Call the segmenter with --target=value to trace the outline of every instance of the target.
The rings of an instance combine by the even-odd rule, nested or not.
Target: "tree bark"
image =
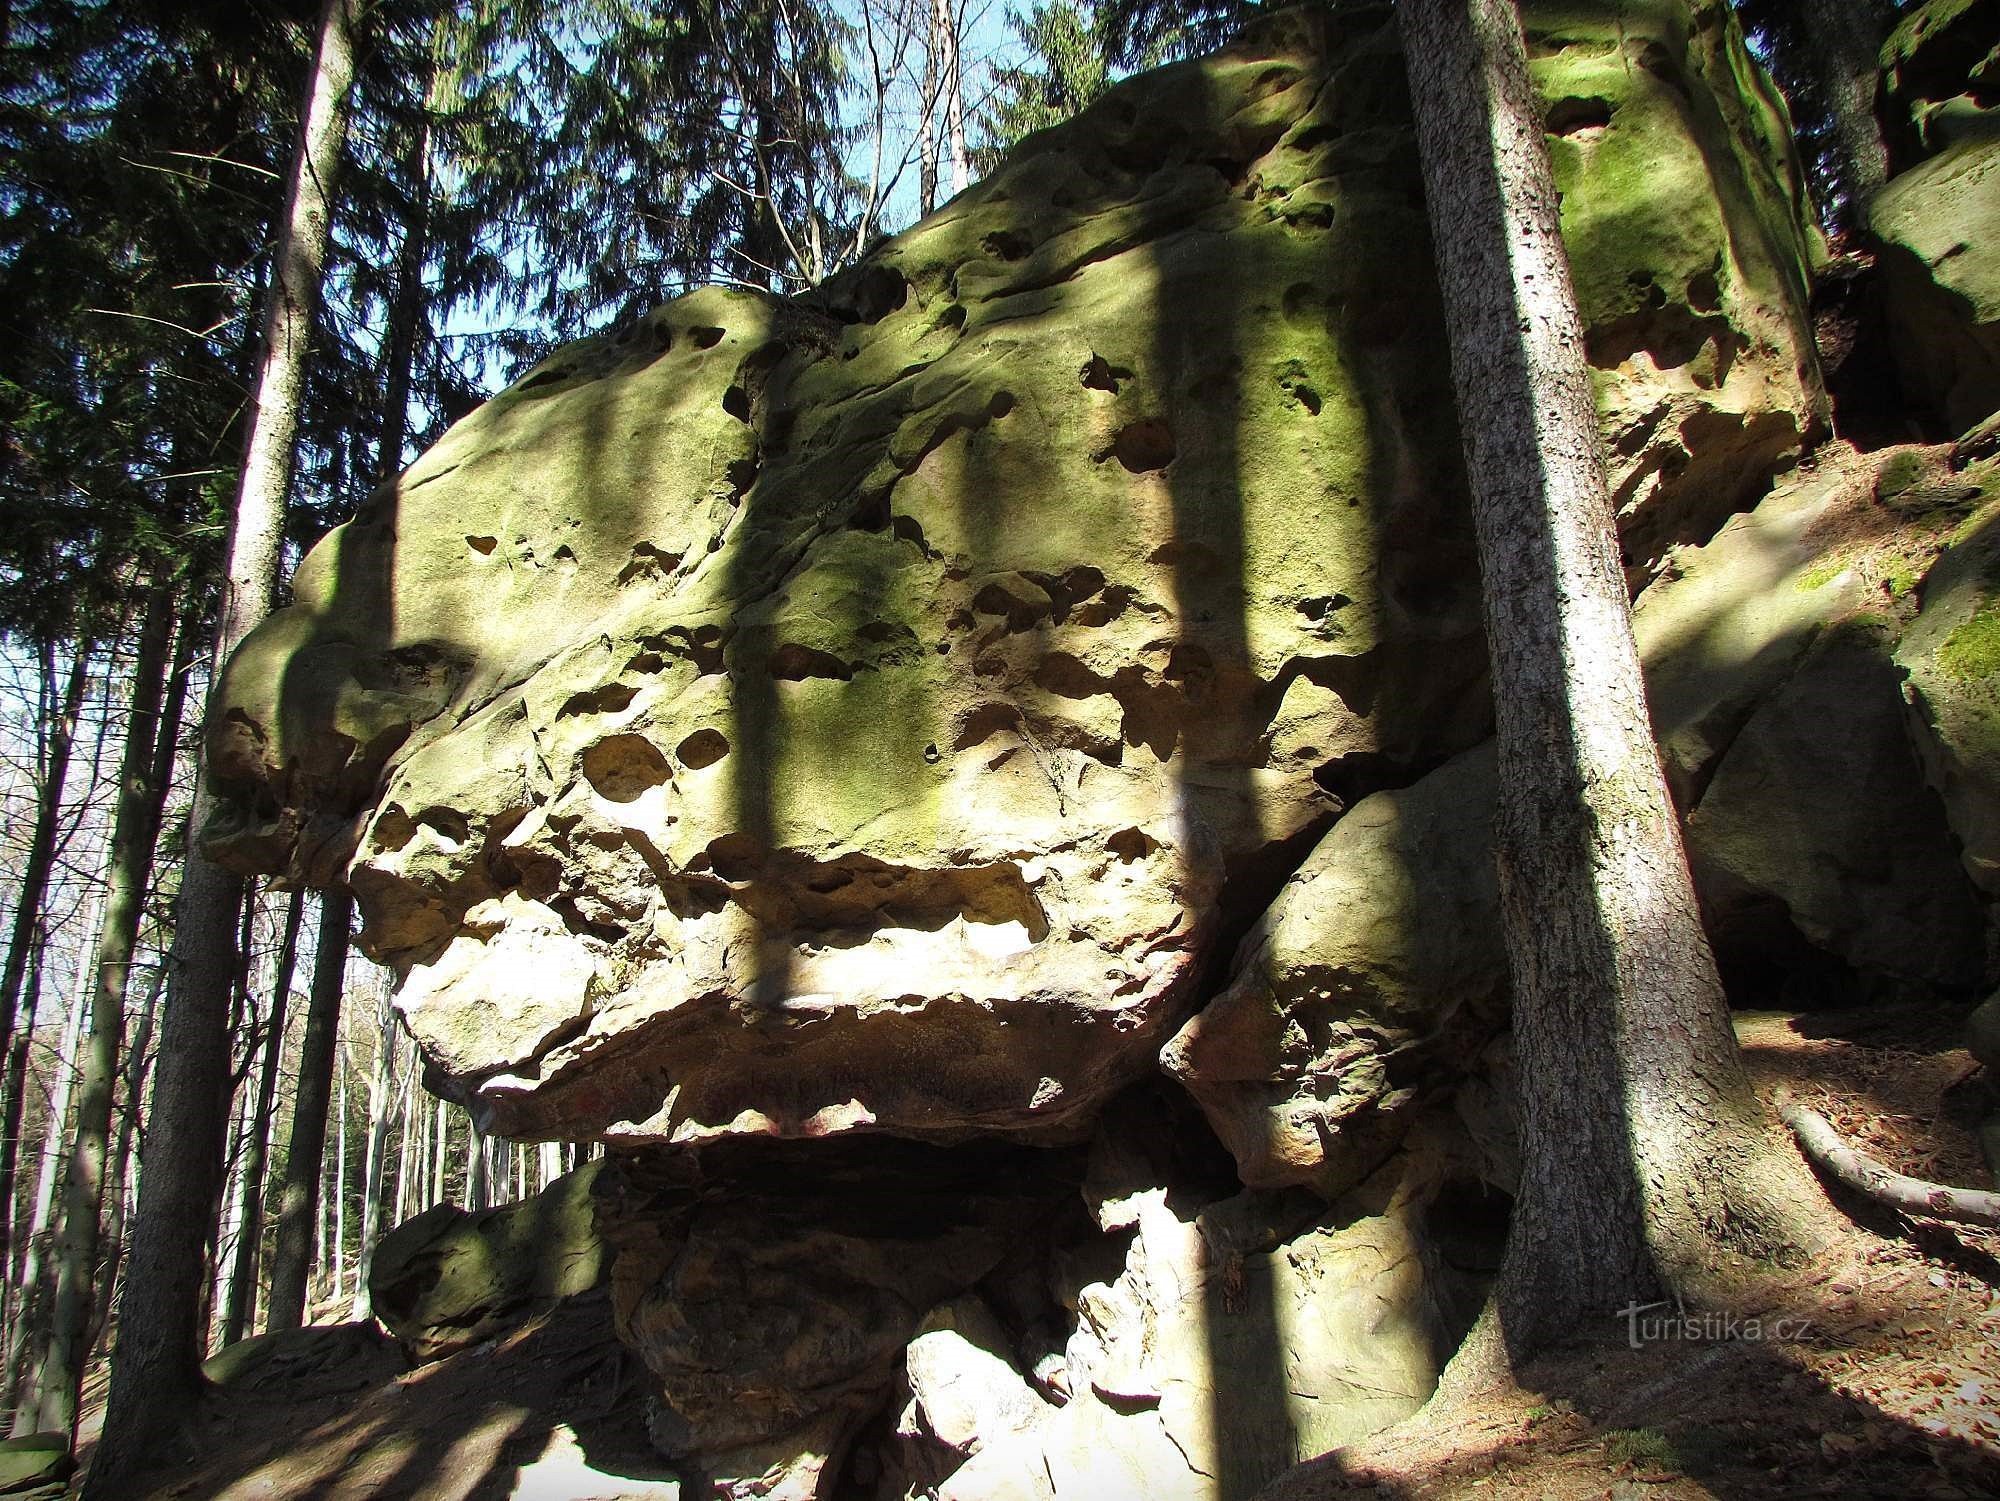
[[[264,1180],[279,1071],[283,1053],[288,1003],[303,912],[304,891],[295,889],[290,898],[274,976],[268,1034],[243,1167],[244,1203],[221,1338],[223,1346],[235,1343],[250,1332],[257,1282],[257,1262],[263,1234]]]
[[[240,880],[190,850],[180,896],[151,1122],[143,1147],[141,1198],[123,1297],[120,1340],[96,1459],[83,1487],[88,1501],[117,1501],[155,1468],[192,1411],[200,1388],[202,1249],[214,1220],[222,1176],[229,1041],[225,1031]],[[346,131],[347,99],[354,71],[351,0],[325,0],[299,141],[288,178],[284,224],[277,238],[242,481],[232,515],[209,682],[216,685],[228,654],[269,610],[275,588],[306,356],[330,238],[331,193]],[[205,825],[212,793],[198,773],[192,827],[197,837]]]
[[[157,1017],[158,1005],[164,987],[165,971],[163,965],[154,972],[133,1035],[124,1073],[126,1105],[119,1122],[118,1136],[106,1192],[108,1211],[105,1239],[108,1252],[95,1304],[91,1347],[95,1349],[109,1325],[108,1317],[121,1269],[128,1209],[128,1181],[136,1188],[131,1172],[133,1144],[138,1128],[148,1074],[149,1050]]]
[[[1710,1260],[1720,1230],[1766,1245],[1786,1220],[1764,1182],[1750,1092],[1700,918],[1650,726],[1603,465],[1582,327],[1558,224],[1558,202],[1513,0],[1403,0],[1399,6],[1481,563],[1496,716],[1498,783],[1496,851],[1513,988],[1523,1146],[1522,1180],[1494,1308],[1512,1362],[1583,1321],[1680,1286]]]
[[[0,1125],[0,1228],[0,1245],[11,1247],[13,1226],[16,1216],[18,1150],[23,1128],[29,1045],[35,1028],[42,985],[43,946],[37,945],[30,959],[24,985],[21,1022],[12,1041],[6,1064],[4,1125]],[[12,1343],[14,1329],[24,1310],[25,1290],[10,1276],[5,1289],[5,1326],[0,1351]],[[0,1251],[0,1269],[12,1269],[11,1250]]]
[[[939,8],[946,0],[929,0],[925,61],[920,88],[919,151],[919,216],[927,216],[936,207],[939,163],[938,134],[939,121],[941,41],[938,22]]]
[[[430,150],[431,132],[429,109],[431,89],[426,85],[425,113],[405,167],[412,182],[412,210],[398,254],[395,291],[384,348],[385,398],[377,456],[378,482],[391,482],[400,472],[402,451],[407,437],[409,400],[420,323],[424,316],[423,271],[428,252],[431,190]]]
[[[345,888],[323,894],[307,1022],[301,1046],[297,1087],[279,1210],[265,1326],[271,1331],[295,1329],[303,1322],[313,1251],[327,1125],[352,912],[351,897]]]
[[[1858,229],[1865,223],[1865,202],[1889,178],[1889,152],[1875,111],[1880,48],[1897,22],[1897,10],[1891,0],[1824,0],[1808,8],[1790,0],[1739,0],[1738,8],[1746,27],[1756,30],[1771,50],[1774,69],[1791,94],[1794,114],[1804,120],[1824,110],[1828,159],[1826,163],[1836,201],[1830,205],[1834,222],[1844,229]]]
[[[71,1433],[75,1423],[91,1325],[104,1206],[104,1180],[130,969],[140,930],[166,788],[154,776],[171,660],[174,598],[162,581],[151,588],[142,622],[119,776],[104,919],[95,957],[89,1042],[78,1093],[77,1117],[58,1245],[56,1289],[48,1340],[37,1383],[37,1431]]]
[[[359,1321],[370,1316],[367,1276],[380,1229],[383,1194],[382,1179],[389,1129],[393,1118],[395,1089],[394,1064],[397,1028],[391,987],[382,985],[378,1008],[376,1049],[368,1085],[369,1129],[364,1151],[360,1227],[355,1253],[356,1276],[351,1318]]]

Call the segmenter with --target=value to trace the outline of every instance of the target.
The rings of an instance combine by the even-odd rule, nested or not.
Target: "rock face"
[[[464,422],[305,561],[286,609],[232,659],[210,752],[232,806],[209,843],[237,864],[353,883],[370,953],[408,972],[399,1003],[439,1082],[500,1134],[665,1143],[877,1129],[934,1140],[1072,1129],[1152,1061],[1190,1010],[1220,934],[1249,920],[1334,814],[1478,742],[1488,726],[1476,589],[1416,167],[1388,14],[1285,15],[1227,53],[1149,74],[1015,152],[995,174],[822,290],[792,301],[709,289],[618,333],[563,350]],[[1718,3],[1564,7],[1534,29],[1633,564],[1640,570],[1747,502],[1820,418],[1801,301],[1806,240],[1779,111]]]
[[[1516,1180],[1506,971],[1488,838],[1493,776],[1477,583],[1400,61],[1386,8],[1276,15],[1221,55],[1134,78],[828,285],[793,300],[710,288],[554,356],[460,425],[302,564],[295,597],[230,661],[208,747],[227,805],[209,848],[240,867],[350,884],[437,1086],[501,1135],[605,1140],[609,1162],[532,1211],[425,1215],[383,1243],[375,1290],[382,1317],[417,1354],[478,1340],[537,1301],[606,1280],[615,1332],[643,1370],[650,1438],[696,1490],[728,1498],[1246,1498],[1284,1466],[1414,1412],[1479,1302]],[[1859,454],[1838,444],[1772,483],[1823,424],[1804,290],[1813,253],[1784,116],[1720,0],[1525,7],[1595,370],[1655,727],[1727,983],[1746,1004],[1989,990],[2000,872],[1999,442]],[[1979,258],[1911,249],[1933,293]],[[1880,218],[1964,148],[1952,145],[1890,185]],[[1985,400],[1938,356],[1941,405]],[[1899,79],[1929,89],[1921,37]]]
[[[1879,243],[1898,371],[1904,388],[1928,407],[1952,435],[1964,432],[2000,408],[2000,252],[1991,229],[2000,212],[2000,150],[1996,150],[1996,90],[2000,90],[2000,4],[1993,0],[1931,0],[1906,16],[1882,50],[1884,130],[1901,171],[1869,204],[1870,226]]]
[[[1078,1154],[985,1146],[951,1151],[899,1142],[839,1142],[780,1147],[757,1154],[620,1154],[600,1208],[601,1231],[612,1250],[613,1307],[619,1335],[644,1360],[658,1395],[648,1425],[661,1452],[728,1495],[820,1495],[859,1424],[884,1403],[911,1346],[910,1377],[929,1393],[939,1426],[969,1447],[974,1425],[990,1418],[994,1434],[1029,1421],[1041,1402],[1021,1383],[993,1398],[951,1392],[953,1353],[938,1350],[940,1332],[966,1328],[949,1310],[978,1306],[972,1289],[1011,1257],[1033,1256],[1047,1241],[1023,1227],[1051,1227],[1080,1217]],[[989,1349],[981,1371],[989,1387],[1014,1356]],[[992,1346],[1006,1337],[978,1328]]]

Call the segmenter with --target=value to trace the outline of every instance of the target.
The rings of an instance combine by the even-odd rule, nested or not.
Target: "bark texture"
[[[215,1220],[229,1099],[227,1018],[242,880],[197,855],[189,858],[179,901],[151,1124],[142,1149],[142,1185],[120,1318],[121,1333],[101,1439],[84,1494],[107,1501],[128,1494],[189,1415],[198,1392],[204,1245]],[[307,350],[328,247],[332,189],[343,143],[354,64],[352,0],[328,0],[323,10],[300,140],[293,158],[264,317],[264,334],[242,481],[232,518],[210,681],[232,649],[269,610],[280,564],[280,545]],[[212,795],[203,776],[193,799],[194,828],[205,823]]]
[[[1406,0],[1399,5],[1475,516],[1497,717],[1498,792],[1496,850],[1514,998],[1525,1163],[1496,1307],[1510,1358],[1634,1299],[1652,1297],[1700,1264],[1735,1212],[1728,1186],[1733,1163],[1753,1155],[1745,1123],[1752,1101],[1706,940],[1650,727],[1602,459],[1581,321],[1562,243],[1540,105],[1529,79],[1520,21],[1512,0]]]

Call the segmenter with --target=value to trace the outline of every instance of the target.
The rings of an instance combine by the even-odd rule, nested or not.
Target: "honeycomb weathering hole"
[[[1112,446],[1112,453],[1129,472],[1141,473],[1162,470],[1176,458],[1177,447],[1171,430],[1164,421],[1156,418],[1147,418],[1129,424],[1119,431]]]
[[[677,759],[687,768],[697,770],[713,765],[727,755],[730,749],[729,741],[721,732],[711,727],[704,727],[688,735],[678,746],[675,753]]]
[[[586,749],[581,756],[581,767],[584,777],[599,795],[613,802],[630,802],[670,779],[671,770],[665,756],[648,740],[636,733],[608,736]]]

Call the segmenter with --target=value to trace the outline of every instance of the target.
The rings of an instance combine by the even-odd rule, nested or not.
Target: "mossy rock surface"
[[[1996,131],[1956,146],[1896,177],[1870,203],[1870,224],[1883,245],[1880,261],[1897,365],[1906,390],[1928,406],[1944,431],[1955,435],[1973,428],[2000,409],[2000,115],[1996,115]]]
[[[66,1434],[38,1433],[0,1440],[0,1494],[18,1495],[48,1487],[57,1495],[74,1467]]]
[[[1194,1002],[1219,932],[1254,913],[1333,816],[1482,740],[1490,726],[1477,581],[1424,208],[1392,12],[1369,7],[1274,15],[1228,51],[1133,78],[827,285],[794,299],[709,288],[555,354],[460,424],[305,559],[294,596],[230,661],[208,747],[226,806],[207,847],[234,866],[352,883],[368,952],[408,973],[398,1002],[441,1084],[498,1134],[678,1143],[880,1129],[943,1141],[978,1132],[1062,1133],[1144,1072]],[[1822,414],[1802,295],[1812,244],[1782,110],[1721,0],[1572,4],[1529,6],[1630,562],[1639,574],[1753,500]]]
[[[602,1162],[588,1164],[560,1178],[531,1199],[470,1213],[448,1204],[437,1205],[388,1232],[377,1247],[368,1273],[373,1313],[415,1361],[431,1360],[504,1332],[541,1307],[598,1286],[609,1270],[608,1253],[597,1231],[593,1191]]]

